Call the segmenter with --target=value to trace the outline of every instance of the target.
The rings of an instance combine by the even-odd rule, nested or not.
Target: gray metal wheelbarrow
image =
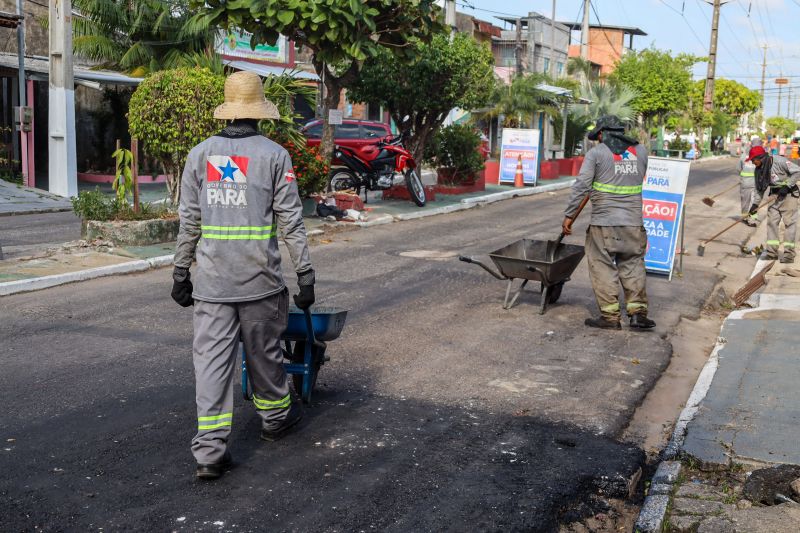
[[[459,256],[460,260],[469,263],[479,265],[497,279],[508,281],[503,308],[508,309],[512,308],[529,281],[541,281],[541,291],[540,314],[544,314],[548,304],[557,303],[564,285],[584,257],[584,246],[561,243],[553,253],[552,246],[548,248],[548,240],[521,239],[495,251],[491,252],[489,256],[497,269],[496,271],[484,263],[469,256]],[[521,279],[522,283],[512,297],[512,290],[515,279]]]

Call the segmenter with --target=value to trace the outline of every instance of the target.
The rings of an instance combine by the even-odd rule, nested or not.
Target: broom
[[[697,251],[697,255],[703,258],[705,250],[705,246],[716,239],[721,235],[734,227],[745,220],[747,217],[743,217],[737,220],[710,238],[706,240],[701,242],[698,246]],[[773,199],[757,208],[756,212],[760,210],[764,207],[768,206],[774,203],[775,199],[774,199]]]
[[[723,191],[713,196],[709,197],[704,197],[702,200],[703,203],[710,207],[713,207],[716,198],[720,196],[729,192],[741,184],[735,183],[730,187]]]

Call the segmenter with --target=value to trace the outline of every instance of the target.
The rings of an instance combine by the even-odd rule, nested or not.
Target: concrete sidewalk
[[[800,492],[783,494],[772,505],[764,506],[754,500],[747,483],[753,472],[759,471],[757,478],[774,476],[777,471],[771,466],[781,464],[800,465],[800,360],[800,264],[782,264],[776,261],[766,278],[768,284],[750,299],[749,306],[732,312],[724,321],[715,350],[711,355],[679,420],[671,442],[664,454],[668,460],[661,463],[651,483],[650,492],[637,525],[641,532],[658,531],[800,532]],[[747,245],[753,248],[766,240],[766,224],[762,223]],[[771,262],[759,259],[754,265],[753,276]]]
[[[70,200],[39,189],[30,188],[8,182],[0,179],[0,216],[62,211],[68,211],[72,209]]]

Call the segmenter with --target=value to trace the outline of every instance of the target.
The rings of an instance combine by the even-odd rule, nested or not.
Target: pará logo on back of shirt
[[[206,190],[206,199],[208,207],[239,208],[247,208],[246,194],[247,186],[247,173],[249,158],[242,156],[211,155],[207,157]]]
[[[615,174],[620,174],[624,175],[635,174],[639,172],[635,147],[629,147],[626,151],[621,154],[613,154]]]

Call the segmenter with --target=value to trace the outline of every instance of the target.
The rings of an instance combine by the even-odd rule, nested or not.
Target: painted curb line
[[[514,189],[471,198],[466,198],[461,200],[461,204],[488,204],[517,197],[522,197],[529,196],[551,192],[569,188],[575,183],[575,179],[565,182],[544,185],[530,188],[520,189]]]
[[[438,215],[451,213],[465,210],[477,207],[477,204],[455,204],[453,205],[445,206],[425,211],[410,213],[406,213],[394,215],[394,219],[397,221],[403,221],[420,219]]]
[[[25,292],[35,291],[74,282],[82,281],[114,275],[142,272],[152,269],[168,266],[172,264],[173,254],[152,258],[99,267],[78,271],[0,283],[0,296],[5,296]]]

